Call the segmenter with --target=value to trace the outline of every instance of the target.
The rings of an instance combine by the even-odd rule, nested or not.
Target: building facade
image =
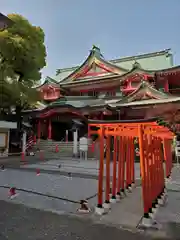
[[[71,129],[73,124],[77,126],[79,122],[82,130],[81,135],[86,133],[87,129],[82,127],[86,125],[88,118],[93,119],[119,119],[123,120],[132,119],[140,119],[163,115],[168,118],[175,118],[178,122],[179,111],[178,113],[180,98],[180,66],[173,66],[173,56],[170,49],[161,51],[107,61],[102,54],[98,47],[93,46],[89,55],[81,65],[76,67],[57,70],[55,78],[47,77],[43,84],[37,88],[41,96],[42,101],[37,104],[37,109],[24,113],[31,115],[33,123],[36,125],[38,136],[50,139],[55,138],[64,139],[66,129]]]

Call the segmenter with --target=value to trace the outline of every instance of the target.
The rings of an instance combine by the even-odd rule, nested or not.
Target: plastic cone
[[[38,168],[36,171],[36,175],[39,176],[40,174],[40,170]]]
[[[11,199],[12,199],[17,196],[16,192],[16,188],[15,187],[11,187],[9,190],[9,195]]]

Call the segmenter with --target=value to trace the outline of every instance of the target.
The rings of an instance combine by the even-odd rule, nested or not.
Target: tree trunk
[[[22,116],[21,115],[22,107],[18,105],[16,107],[16,114],[17,128],[17,136],[19,140],[20,141],[22,134],[23,129],[22,128]]]

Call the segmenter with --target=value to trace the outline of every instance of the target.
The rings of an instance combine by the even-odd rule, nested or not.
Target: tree
[[[0,95],[0,106],[3,106],[5,95],[8,100],[9,104],[13,104],[17,107],[23,108],[30,103],[35,100],[38,95],[36,92],[35,88],[31,88],[35,85],[38,84],[41,78],[41,70],[46,64],[46,49],[44,43],[44,33],[42,29],[38,27],[31,25],[29,21],[20,15],[14,14],[9,14],[7,17],[13,21],[13,25],[6,29],[0,32]]]
[[[15,107],[16,114],[16,118],[18,125],[19,132],[21,132],[22,113],[22,109],[26,108],[33,103],[37,102],[39,99],[39,95],[34,86],[38,84],[41,78],[41,70],[46,64],[46,49],[44,43],[44,33],[42,29],[38,27],[31,25],[29,21],[20,15],[14,14],[9,14],[8,18],[12,20],[13,22],[12,26],[0,32],[0,112],[2,111],[6,114],[11,113],[11,106]],[[22,135],[20,133],[19,137]]]

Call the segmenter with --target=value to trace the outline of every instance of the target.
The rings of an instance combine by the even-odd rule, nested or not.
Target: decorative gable
[[[139,87],[125,98],[123,101],[124,102],[130,102],[142,100],[155,99],[166,99],[170,96],[166,94],[161,92],[156,89],[151,85],[147,82],[143,81],[139,84]]]
[[[61,84],[68,83],[72,81],[76,81],[80,79],[95,77],[113,74],[114,75],[121,75],[127,72],[127,70],[119,67],[112,63],[105,60],[100,51],[100,49],[95,46],[93,46],[92,50],[91,50],[89,55],[82,65],[76,69],[69,75],[63,80],[62,79]]]
[[[57,99],[61,96],[60,91],[60,87],[58,83],[56,81],[49,77],[48,76],[45,80],[45,81],[41,86],[37,87],[37,90],[40,91],[41,97],[44,100],[49,101],[53,101]]]
[[[74,80],[76,80],[92,77],[96,77],[103,76],[111,74],[113,74],[113,72],[106,68],[102,66],[100,66],[102,67],[98,66],[94,61],[93,64],[90,66],[88,71],[86,72],[82,72],[79,76],[75,76],[78,77]]]

